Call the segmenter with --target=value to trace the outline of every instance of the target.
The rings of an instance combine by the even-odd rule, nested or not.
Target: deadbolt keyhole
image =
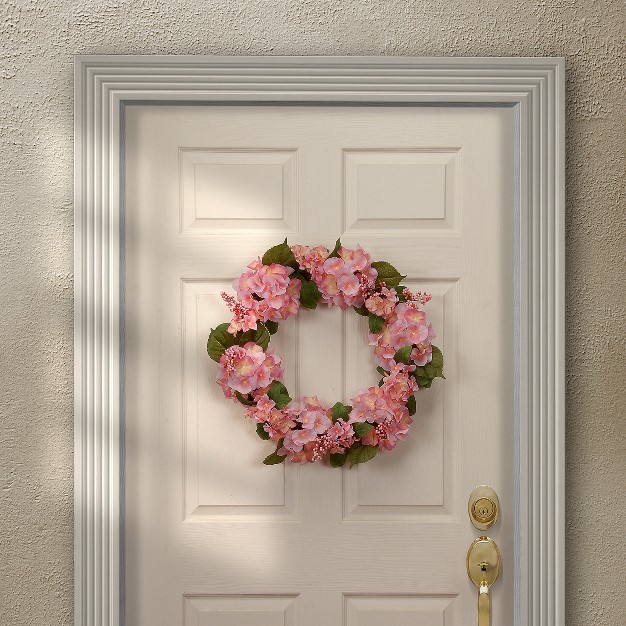
[[[483,485],[475,488],[470,496],[468,507],[469,516],[473,524],[480,530],[485,530],[491,527],[497,521],[499,514],[499,503],[498,498],[495,492],[492,488]]]

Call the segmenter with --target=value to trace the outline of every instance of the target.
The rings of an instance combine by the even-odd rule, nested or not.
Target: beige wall
[[[0,266],[1,270],[0,335],[0,622],[7,626],[71,624],[72,620],[72,436],[72,54],[77,53],[247,54],[565,56],[567,62],[567,626],[622,624],[626,611],[626,393],[624,360],[626,273],[624,72],[625,9],[622,0],[423,0],[225,0],[221,2],[168,0],[4,0],[0,5]]]

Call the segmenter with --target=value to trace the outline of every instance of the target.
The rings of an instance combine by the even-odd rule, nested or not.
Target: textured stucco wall
[[[0,5],[0,278],[0,623],[6,626],[71,624],[72,620],[72,274],[72,54],[104,53],[380,55],[559,56],[567,57],[567,536],[567,626],[624,624],[626,605],[626,395],[624,357],[626,282],[625,176],[624,65],[625,8],[622,0],[425,0],[421,2],[396,0],[197,0],[3,1]]]

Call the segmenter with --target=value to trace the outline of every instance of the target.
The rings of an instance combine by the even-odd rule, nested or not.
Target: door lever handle
[[[478,589],[478,626],[490,626],[491,603],[489,590],[499,575],[501,562],[499,549],[495,541],[487,537],[479,537],[470,546],[467,556],[467,572],[469,577]]]

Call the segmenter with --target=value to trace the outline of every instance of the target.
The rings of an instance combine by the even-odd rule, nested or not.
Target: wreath
[[[269,466],[287,460],[296,463],[315,462],[329,457],[331,467],[341,467],[348,461],[351,466],[371,460],[378,452],[392,450],[398,441],[405,438],[416,410],[415,391],[430,387],[434,378],[443,377],[443,354],[432,342],[435,333],[422,308],[432,297],[424,292],[413,293],[400,283],[405,278],[390,263],[383,261],[372,262],[369,254],[359,246],[354,249],[345,248],[338,239],[332,252],[323,246],[288,245],[286,239],[252,262],[234,283],[237,298],[222,292],[222,297],[233,314],[232,321],[211,330],[207,345],[208,355],[220,365],[217,382],[226,397],[245,405],[245,416],[256,422],[256,431],[261,439],[276,442],[276,450],[262,461]],[[298,313],[301,307],[314,309],[320,304],[350,308],[368,319],[369,338],[381,378],[379,384],[360,391],[347,406],[340,401],[328,409],[315,396],[294,401],[284,385],[282,359],[268,349],[271,336],[278,331],[280,322]]]

